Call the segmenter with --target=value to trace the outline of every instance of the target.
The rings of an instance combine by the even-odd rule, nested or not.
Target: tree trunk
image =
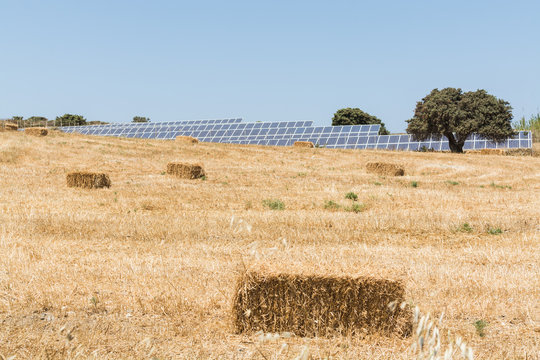
[[[444,134],[448,139],[450,149],[452,153],[463,153],[463,148],[464,142],[459,142],[457,141],[452,133],[446,133],[448,134]]]

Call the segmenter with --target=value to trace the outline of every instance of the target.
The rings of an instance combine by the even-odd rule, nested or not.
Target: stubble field
[[[169,141],[91,137],[55,133],[43,138],[0,132],[0,355],[6,358],[126,359],[130,358],[247,359],[291,359],[306,345],[312,359],[411,359],[408,349],[413,340],[381,336],[319,338],[315,339],[292,337],[260,342],[255,335],[235,335],[231,321],[231,304],[238,276],[247,269],[330,275],[369,276],[404,280],[407,302],[437,317],[445,312],[441,331],[445,341],[460,336],[474,348],[475,359],[538,359],[540,349],[540,157],[284,148],[214,144],[184,145]],[[66,173],[77,170],[106,172],[112,177],[111,189],[87,190],[66,187]],[[207,180],[182,180],[164,174],[169,161],[201,162],[206,167]],[[373,160],[403,164],[407,173],[402,177],[382,177],[365,172],[365,164]],[[345,211],[354,201],[344,198],[347,192],[357,193],[360,212]],[[285,210],[272,210],[262,204],[271,198],[283,201]],[[483,337],[473,323],[484,321]]]

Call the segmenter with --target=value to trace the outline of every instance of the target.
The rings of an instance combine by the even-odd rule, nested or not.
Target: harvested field
[[[405,172],[404,171],[403,167],[392,163],[376,162],[368,162],[366,165],[366,169],[368,172],[384,176],[403,176]]]
[[[236,333],[232,309],[238,278],[247,271],[330,277],[403,279],[405,301],[437,319],[445,312],[440,330],[444,344],[458,335],[474,348],[475,359],[526,359],[538,353],[540,341],[539,294],[540,226],[540,157],[320,149],[310,154],[293,148],[200,143],[196,146],[168,141],[59,134],[42,139],[5,131],[0,134],[0,153],[18,155],[14,161],[0,162],[0,352],[4,358],[29,359],[281,359],[295,358],[306,345],[313,359],[414,359],[408,350],[415,338],[373,333],[363,335],[307,338],[295,336],[268,339],[256,333]],[[66,187],[66,173],[75,169],[96,169],[109,175],[115,184],[109,191],[81,191]],[[206,181],[181,181],[163,172],[166,164],[175,158],[187,163],[203,163],[210,175]],[[382,177],[364,171],[366,162],[396,163],[407,169],[404,177]],[[358,213],[345,210],[354,203],[344,196],[353,191],[366,209]],[[285,210],[273,210],[262,203],[268,199],[280,199]],[[329,199],[341,206],[333,211],[324,207]],[[485,324],[480,337],[478,324]]]
[[[191,179],[196,179],[201,178],[206,175],[203,166],[199,164],[190,164],[184,163],[172,162],[167,164],[167,171],[166,169],[167,174],[182,178]]]
[[[91,189],[94,188],[99,188],[110,187],[111,183],[110,179],[108,175],[103,173],[79,172],[73,172],[66,175],[67,187],[78,187]]]
[[[314,148],[314,144],[312,142],[306,141],[297,141],[292,145],[295,147],[313,148]]]
[[[276,333],[291,332],[299,336],[311,336],[362,335],[370,333],[377,333],[390,335],[409,336],[412,330],[412,313],[396,307],[392,310],[388,305],[393,302],[400,304],[405,301],[405,291],[402,282],[383,279],[296,275],[288,274],[264,274],[251,272],[243,275],[238,283],[233,308],[235,328],[238,333],[262,331],[266,333]]]
[[[24,130],[25,134],[36,136],[45,136],[49,133],[47,128],[37,127],[31,127],[29,128],[25,128]]]
[[[174,139],[179,142],[186,143],[196,144],[200,141],[197,138],[189,136],[178,136]]]

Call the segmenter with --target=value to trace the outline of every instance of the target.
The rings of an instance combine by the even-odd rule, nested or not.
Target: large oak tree
[[[465,93],[460,88],[446,88],[441,90],[435,89],[420,101],[416,105],[414,117],[408,121],[407,132],[413,135],[416,140],[421,141],[427,139],[431,135],[448,137],[450,151],[459,153],[463,152],[463,148],[466,138],[475,132],[486,138],[496,142],[500,142],[505,140],[514,133],[511,126],[512,114],[512,109],[508,102],[489,94],[484,89]]]

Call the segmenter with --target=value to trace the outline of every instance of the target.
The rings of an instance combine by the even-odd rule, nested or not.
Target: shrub
[[[345,195],[345,198],[353,201],[357,201],[358,199],[358,195],[353,192],[350,192]]]
[[[263,200],[263,206],[268,208],[272,210],[283,210],[285,209],[285,205],[284,204],[281,200],[277,199],[265,199],[267,200]]]
[[[352,125],[375,124],[380,124],[381,126],[379,131],[379,135],[390,135],[389,131],[385,128],[385,124],[381,120],[376,117],[365,112],[358,108],[344,108],[338,110],[334,115],[332,121],[332,126]]]
[[[485,335],[485,329],[488,325],[489,324],[485,321],[483,320],[479,320],[473,323],[477,332],[477,333],[480,337],[484,337]]]
[[[359,213],[365,210],[366,209],[366,205],[365,204],[357,203],[353,203],[350,207],[346,207],[345,210],[350,212]]]
[[[499,228],[493,228],[489,227],[487,232],[492,235],[498,235],[503,233],[503,231]]]
[[[324,208],[330,210],[338,210],[340,207],[340,205],[335,202],[331,200],[325,202]]]
[[[465,223],[461,225],[458,229],[459,231],[463,232],[467,232],[469,233],[473,231],[473,228],[467,223]]]

